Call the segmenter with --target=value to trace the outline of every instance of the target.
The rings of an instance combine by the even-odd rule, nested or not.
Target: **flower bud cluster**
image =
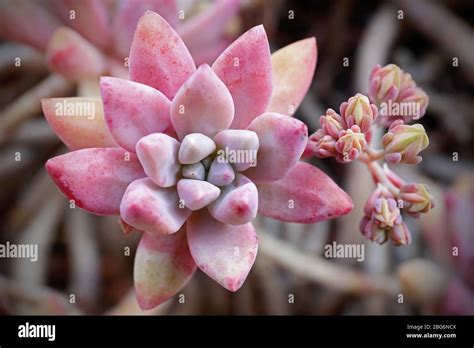
[[[340,162],[345,163],[355,160],[365,151],[366,146],[370,141],[371,134],[370,129],[379,112],[375,105],[370,103],[369,98],[361,94],[357,94],[340,105],[340,114],[336,113],[333,109],[328,109],[325,115],[321,116],[319,121],[321,128],[311,136],[309,140],[312,146],[312,150],[315,156],[321,158],[333,157]]]
[[[405,245],[411,243],[411,235],[409,229],[403,221],[400,209],[395,196],[383,185],[379,184],[366,203],[364,210],[364,216],[361,221],[360,225],[360,229],[362,233],[366,238],[379,244],[383,244],[390,239],[397,245]]]
[[[379,183],[377,187],[367,201],[364,210],[364,216],[361,221],[360,226],[360,231],[366,238],[379,244],[383,244],[390,239],[397,246],[410,244],[411,240],[411,235],[409,230],[402,217],[402,211],[417,219],[421,213],[426,213],[434,207],[433,197],[430,194],[426,185],[414,183],[406,184],[397,179],[396,181],[399,185],[399,191],[396,195],[383,185]],[[391,170],[392,177],[397,177]]]
[[[415,83],[410,74],[405,72],[394,64],[389,64],[383,67],[378,65],[372,70],[369,80],[369,95],[372,101],[378,106],[380,114],[379,120],[383,125],[388,126],[396,120],[402,120],[406,123],[423,117],[426,111],[429,101],[428,95]]]

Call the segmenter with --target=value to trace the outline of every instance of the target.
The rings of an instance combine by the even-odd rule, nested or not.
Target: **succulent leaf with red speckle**
[[[273,60],[263,25],[255,27],[245,33],[226,49],[211,66],[204,64],[197,68],[183,40],[162,17],[149,10],[140,18],[131,47],[130,58],[130,81],[107,77],[101,79],[104,123],[117,145],[111,146],[109,142],[92,141],[97,148],[86,148],[50,159],[46,164],[46,169],[63,193],[83,208],[95,214],[120,214],[123,224],[144,232],[136,254],[134,276],[139,305],[145,309],[152,308],[175,294],[190,278],[197,267],[228,290],[235,291],[241,287],[255,260],[258,248],[258,240],[252,222],[258,212],[283,221],[311,223],[343,215],[352,209],[352,200],[324,173],[299,160],[307,144],[308,134],[306,125],[297,119],[268,110],[269,106],[281,108],[285,99],[296,108],[308,89],[308,77],[313,75],[316,62],[316,43],[313,37],[281,49]],[[68,127],[54,127],[62,139],[80,138],[91,132],[79,123],[69,122]],[[284,72],[279,65],[299,59],[303,54],[306,64],[291,67],[299,72],[290,82],[279,74]],[[61,117],[54,114],[54,101],[43,100],[45,115],[54,126]],[[67,144],[74,150],[76,143],[71,140]]]

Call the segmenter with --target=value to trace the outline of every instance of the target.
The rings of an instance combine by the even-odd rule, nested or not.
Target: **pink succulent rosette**
[[[130,51],[130,81],[111,77],[101,77],[103,113],[92,120],[75,120],[53,116],[55,99],[43,100],[43,110],[49,122],[64,142],[74,151],[51,159],[46,164],[47,171],[64,194],[85,210],[100,215],[120,215],[126,230],[136,229],[144,232],[135,257],[134,279],[138,302],[143,309],[149,309],[163,302],[179,291],[193,275],[197,267],[228,290],[235,291],[241,287],[255,261],[259,242],[252,223],[257,213],[283,221],[305,223],[313,223],[348,213],[353,207],[351,199],[326,175],[315,167],[299,161],[308,140],[307,125],[288,115],[300,104],[310,85],[316,65],[316,40],[312,38],[293,43],[271,55],[263,25],[252,28],[230,45],[211,66],[204,64],[197,68],[182,39],[162,17],[148,10],[139,20]],[[251,155],[236,160],[231,154]],[[88,149],[87,142],[102,145]]]

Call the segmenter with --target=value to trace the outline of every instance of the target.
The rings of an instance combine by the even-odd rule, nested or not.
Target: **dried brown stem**
[[[80,310],[70,303],[67,297],[60,293],[47,287],[39,286],[27,286],[13,281],[3,276],[0,276],[0,304],[9,314],[18,315],[64,315],[81,314]]]
[[[29,146],[23,145],[17,145],[15,146],[11,144],[10,146],[0,149],[0,179],[4,185],[6,178],[11,178],[16,176],[20,172],[24,171],[35,159],[35,152]]]
[[[52,192],[52,196],[43,201],[43,206],[36,216],[31,221],[24,231],[21,232],[17,242],[19,244],[30,244],[37,245],[38,249],[37,261],[32,263],[30,259],[13,259],[12,270],[12,276],[25,286],[34,285],[41,285],[46,284],[48,267],[50,260],[50,253],[56,229],[62,215],[65,204],[64,198],[56,191],[56,193]]]
[[[12,141],[16,144],[24,144],[40,146],[49,146],[60,142],[59,138],[44,119],[35,119],[30,122],[25,123],[20,127],[18,129]]]
[[[8,221],[8,232],[16,232],[29,221],[30,218],[35,215],[37,211],[44,202],[44,198],[50,195],[50,192],[57,190],[51,180],[47,175],[45,171],[40,171],[22,192],[18,200],[18,203],[13,210]]]
[[[33,88],[22,95],[1,112],[2,115],[0,119],[0,142],[4,142],[12,136],[17,128],[23,123],[41,111],[40,99],[48,97],[66,95],[72,88],[72,84],[61,76],[57,75],[51,75]]]
[[[260,287],[261,293],[261,301],[265,314],[278,315],[286,315],[291,314],[288,307],[287,296],[288,294],[284,292],[285,287],[278,277],[278,269],[275,263],[267,257],[258,257],[254,266],[254,271],[252,271],[255,276],[254,278]]]
[[[360,92],[364,92],[368,91],[368,81],[371,70],[378,64],[382,65],[386,62],[389,51],[398,33],[398,23],[396,10],[390,6],[384,6],[376,12],[366,29],[362,37],[356,53],[355,89]]]
[[[69,249],[71,274],[70,277],[69,291],[75,295],[79,302],[88,308],[92,308],[98,299],[100,286],[100,275],[99,273],[100,259],[97,241],[95,237],[95,230],[93,220],[89,214],[79,209],[71,209],[67,215],[66,232],[67,244]]]
[[[28,46],[12,43],[7,43],[0,46],[0,76],[5,75],[3,74],[16,70],[14,69],[46,71],[47,69],[45,62],[41,53]],[[17,66],[15,65],[16,61],[15,60],[16,58],[20,58],[19,64],[21,65]]]
[[[437,43],[445,52],[450,59],[457,57],[459,60],[459,67],[466,72],[471,81],[474,81],[474,60],[472,59],[474,43],[474,33],[467,23],[455,15],[438,2],[434,1],[419,0],[415,1],[411,0],[399,0],[397,2],[407,14],[407,17],[412,23],[416,27],[428,37]]]
[[[378,276],[370,276],[359,271],[355,271],[348,267],[342,266],[302,252],[289,244],[277,238],[273,237],[267,232],[259,233],[260,241],[259,251],[266,256],[292,272],[296,275],[334,289],[344,292],[359,295],[366,295],[370,293],[379,293],[391,295],[398,293],[399,289],[398,282],[394,278]]]

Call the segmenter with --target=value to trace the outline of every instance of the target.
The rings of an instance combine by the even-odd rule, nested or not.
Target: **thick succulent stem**
[[[399,189],[390,181],[382,167],[377,161],[384,157],[384,150],[376,150],[368,145],[365,150],[365,151],[358,159],[362,162],[366,164],[369,171],[372,175],[375,184],[381,184],[387,188],[396,198],[399,193]]]

